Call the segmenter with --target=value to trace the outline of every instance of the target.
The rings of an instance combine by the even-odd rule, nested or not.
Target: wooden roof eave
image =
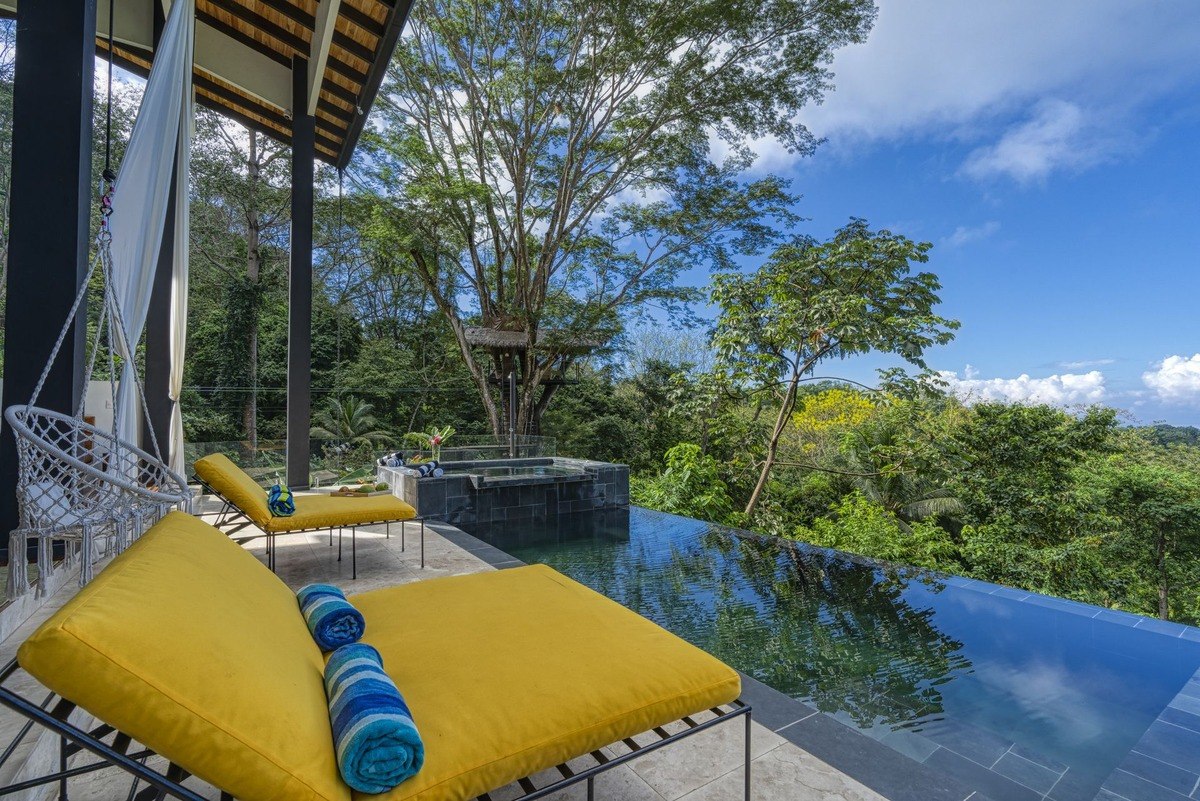
[[[320,159],[341,169],[352,155],[404,25],[412,0],[196,0],[195,68],[197,101],[285,143],[291,142],[293,58],[305,58],[311,66],[310,84],[316,84],[302,113],[314,110],[317,118],[317,154]],[[169,0],[115,0],[115,62],[143,77],[148,71],[153,55],[154,3],[169,5]],[[108,3],[99,3],[97,50],[107,57]],[[0,0],[0,16],[16,16],[20,0]]]

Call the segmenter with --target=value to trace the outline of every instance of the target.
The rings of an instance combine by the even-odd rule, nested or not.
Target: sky
[[[879,18],[866,43],[839,50],[832,65],[836,90],[800,117],[824,142],[813,157],[795,158],[772,140],[757,142],[755,171],[786,176],[804,197],[797,210],[808,219],[801,230],[825,238],[852,216],[934,245],[927,266],[943,280],[941,313],[963,323],[954,342],[927,353],[929,366],[943,372],[953,390],[967,397],[1045,402],[1063,405],[1102,403],[1127,410],[1129,422],[1200,425],[1200,4],[1195,0],[1003,0],[879,0]],[[820,372],[870,382],[886,359],[867,357],[825,366]],[[708,276],[695,273],[687,279],[702,285]]]

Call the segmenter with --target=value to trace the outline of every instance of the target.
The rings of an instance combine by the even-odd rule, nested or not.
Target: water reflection
[[[1062,801],[1088,801],[1200,664],[1200,644],[1093,617],[1091,608],[1063,611],[1059,600],[951,586],[921,571],[892,568],[829,550],[724,529],[690,519],[635,508],[627,512],[564,516],[537,524],[523,522],[474,532],[524,561],[547,563],[634,609],[754,677],[920,760],[937,747],[963,756],[962,765],[991,765],[1017,744],[1022,755],[1058,775],[1054,796]],[[987,793],[998,800],[1029,797],[1026,789],[1013,785],[1003,792],[992,782]],[[974,782],[970,769],[961,778]]]
[[[901,727],[943,712],[942,686],[972,669],[959,641],[937,630],[931,609],[914,607],[903,595],[911,581],[930,582],[923,575],[850,561],[800,544],[745,535],[684,518],[660,515],[631,532],[628,513],[562,516],[543,523],[493,524],[471,532],[525,561],[547,563],[659,623],[757,679],[823,711],[848,717],[861,728]]]

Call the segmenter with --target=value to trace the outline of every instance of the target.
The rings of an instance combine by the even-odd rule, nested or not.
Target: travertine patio
[[[403,547],[396,525],[389,539],[382,530],[362,529],[357,534],[358,579],[351,580],[349,531],[343,543],[343,561],[339,562],[336,535],[331,548],[329,536],[323,533],[295,535],[278,539],[277,563],[279,576],[294,588],[316,581],[333,583],[352,593],[408,582],[504,568],[493,553],[488,561],[450,541],[463,539],[460,531],[440,524],[426,527],[426,569],[420,569],[418,526],[409,523]],[[601,775],[596,784],[596,798],[602,801],[712,801],[741,798],[743,745],[741,725],[717,727]],[[883,797],[823,762],[759,723],[753,724],[753,797],[758,801],[883,801]],[[129,794],[130,780],[120,771],[108,770],[74,779],[71,783],[71,799],[102,801],[124,798]],[[0,659],[9,659],[19,644],[35,627],[74,593],[75,583],[69,582],[0,645]],[[1,715],[0,737],[9,740],[20,725],[14,715]],[[587,791],[581,784],[552,798],[584,800]],[[494,800],[503,801],[521,794],[515,786],[492,794]],[[265,563],[264,540],[256,540],[245,545]],[[189,784],[215,800],[217,792],[192,779]],[[53,797],[49,787],[28,799]],[[196,508],[209,511],[215,507],[201,499]],[[54,752],[47,748],[43,759]]]

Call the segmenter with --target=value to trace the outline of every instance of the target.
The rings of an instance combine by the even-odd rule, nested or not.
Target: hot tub
[[[627,508],[629,504],[629,471],[627,465],[554,457],[443,463],[444,476],[423,478],[407,475],[393,468],[379,468],[379,480],[389,483],[398,497],[415,507],[422,516],[455,524],[471,524],[525,519],[536,520],[566,512],[578,512],[609,508]]]

